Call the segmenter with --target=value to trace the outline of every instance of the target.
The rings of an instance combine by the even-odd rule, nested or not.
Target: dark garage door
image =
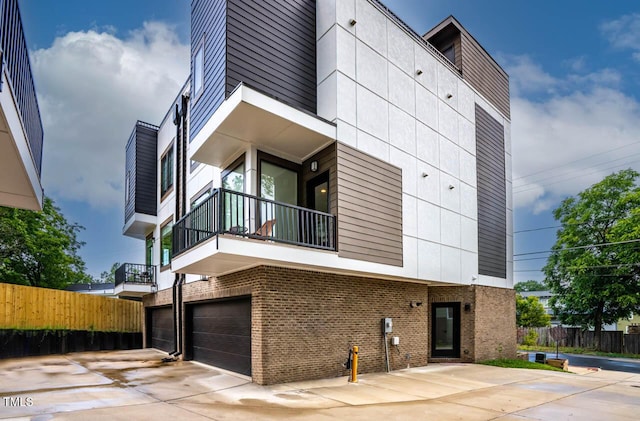
[[[151,335],[151,347],[159,349],[167,352],[171,352],[175,350],[174,341],[173,316],[172,307],[161,307],[157,308],[151,308],[148,313],[151,319],[150,325]]]
[[[190,306],[191,350],[191,355],[194,360],[232,371],[251,376],[251,297],[241,299],[206,303]]]

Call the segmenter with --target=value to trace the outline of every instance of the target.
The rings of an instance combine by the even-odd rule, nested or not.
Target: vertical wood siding
[[[486,111],[476,104],[477,181],[478,189],[478,229],[479,273],[485,275],[506,278],[506,201],[505,168],[504,131],[503,126],[490,116]]]
[[[402,230],[402,174],[399,168],[338,142],[337,147],[337,186],[338,246],[339,256],[397,266],[403,266]]]
[[[142,303],[138,302],[66,291],[0,283],[0,329],[31,329],[108,331],[127,332],[142,332]]]
[[[191,7],[191,75],[193,75],[193,59],[196,51],[204,42],[204,79],[202,93],[197,96],[193,89],[194,84],[192,80],[191,87],[190,130],[190,141],[194,138],[225,98],[226,36],[226,20],[227,0],[193,0]]]
[[[315,38],[316,2],[312,0],[266,0],[262,1],[228,0],[227,31],[227,48],[226,93],[230,93],[241,81],[282,101],[314,113],[316,112],[316,43]]]

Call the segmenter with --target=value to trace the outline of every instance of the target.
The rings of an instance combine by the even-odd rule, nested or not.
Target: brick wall
[[[510,289],[473,285],[474,286],[441,287],[431,287],[429,291],[429,303],[446,302],[461,302],[461,322],[460,359],[430,358],[430,361],[451,361],[474,362],[497,358],[515,358],[517,347],[516,338],[515,305],[515,291]],[[465,312],[464,308],[466,303],[470,303],[470,310]]]
[[[274,267],[261,266],[214,279],[189,283],[183,287],[184,303],[246,295],[252,295],[252,380],[262,385],[301,380],[324,378],[349,374],[341,365],[347,358],[349,349],[353,344],[360,347],[359,373],[385,371],[385,356],[381,325],[381,318],[392,317],[394,324],[393,336],[400,336],[399,348],[389,346],[389,356],[391,369],[425,365],[427,361],[427,305],[410,309],[409,301],[428,301],[427,286],[357,277]],[[159,300],[146,299],[144,303],[157,304]]]
[[[476,306],[475,339],[475,361],[480,361],[498,358],[515,358],[517,351],[515,291],[511,289],[481,286],[475,286]]]
[[[347,374],[340,365],[347,359],[349,347],[359,345],[359,373],[385,371],[385,353],[381,322],[384,317],[393,317],[393,332],[390,336],[400,336],[399,348],[389,347],[390,366],[392,370],[414,366],[426,365],[428,340],[427,317],[427,305],[410,309],[409,301],[428,301],[428,287],[424,285],[271,267],[265,267],[264,311],[262,322],[263,337],[262,356],[265,369],[264,383],[275,383],[298,380],[330,377]]]
[[[515,300],[513,290],[477,286],[429,287],[425,285],[267,266],[260,266],[206,281],[191,282],[183,286],[183,298],[185,303],[251,295],[252,309],[252,380],[260,385],[331,377],[349,374],[341,365],[347,358],[350,347],[357,344],[360,349],[359,373],[382,372],[386,370],[384,345],[381,322],[384,317],[393,317],[393,335],[400,338],[399,348],[388,346],[391,370],[426,365],[430,355],[430,325],[429,314],[432,302],[461,302],[461,358],[455,360],[469,362],[515,354],[516,341],[515,326]],[[171,303],[171,288],[143,298],[146,307]],[[414,308],[410,307],[410,301],[422,301],[424,305]],[[464,303],[470,303],[470,311],[464,311]]]

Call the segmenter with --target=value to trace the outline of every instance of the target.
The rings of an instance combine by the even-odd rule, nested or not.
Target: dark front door
[[[319,175],[308,181],[306,185],[307,195],[307,208],[321,212],[329,213],[329,171]],[[328,218],[309,213],[301,225],[301,229],[306,232],[301,233],[302,238],[306,239],[309,244],[321,246],[328,246],[329,232],[331,228],[328,224]]]
[[[432,357],[439,357],[460,358],[460,302],[453,302],[451,303],[433,303],[431,316],[432,322],[431,353]]]
[[[191,305],[187,312],[188,316],[188,347],[187,354],[189,358],[221,368],[247,375],[251,375],[251,297]]]

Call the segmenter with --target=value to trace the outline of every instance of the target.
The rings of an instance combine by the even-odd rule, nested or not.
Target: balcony
[[[17,0],[0,0],[0,206],[9,206],[35,210],[42,209],[43,193],[40,180],[43,143],[43,130],[23,27]]]
[[[156,270],[155,266],[139,264],[125,263],[118,268],[115,273],[115,287],[114,294],[120,297],[135,298],[141,298],[143,295],[155,292],[157,287],[156,280]]]
[[[195,136],[189,146],[192,153],[190,159],[215,166],[221,166],[235,155],[246,149],[248,145],[254,145],[260,149],[278,152],[284,157],[295,162],[303,161],[335,141],[336,137],[336,126],[314,115],[291,106],[241,83],[219,107],[204,126]]]
[[[214,245],[216,257],[206,251],[202,259],[198,258],[199,264],[190,268],[172,264],[172,269],[189,273],[214,274],[256,263],[256,259],[249,255],[218,253],[221,240],[235,241],[238,247],[237,241],[258,240],[254,242],[244,243],[245,251],[256,245],[283,245],[332,252],[336,250],[336,223],[333,215],[297,206],[258,197],[221,188],[213,191],[209,198],[194,208],[173,226],[173,258],[178,259],[189,251],[207,243]],[[287,258],[286,254],[280,253],[283,259]],[[206,262],[211,257],[215,257],[212,261]],[[209,263],[209,268],[203,268]]]

